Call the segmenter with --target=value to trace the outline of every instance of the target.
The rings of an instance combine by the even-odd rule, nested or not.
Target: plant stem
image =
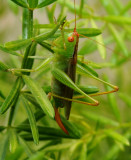
[[[22,35],[23,39],[27,39],[32,37],[33,35],[33,11],[28,9],[23,9],[23,18],[22,31]],[[29,52],[31,45],[28,47],[27,48],[25,52],[24,57],[23,59],[21,68],[25,68],[26,66],[26,60],[27,62]]]
[[[22,24],[23,22],[22,27],[22,38],[25,39],[31,38],[33,35],[33,11],[28,9],[23,9],[23,20]]]
[[[33,35],[33,10],[27,9],[23,9],[23,20],[22,31],[22,35],[23,39],[27,39],[32,37]],[[26,48],[26,49],[22,63],[21,69],[22,68],[27,68],[27,60],[29,63],[28,58],[32,44],[30,46]],[[33,63],[32,61],[32,65],[29,67],[32,68]]]

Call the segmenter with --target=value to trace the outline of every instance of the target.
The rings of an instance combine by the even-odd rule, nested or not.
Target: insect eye
[[[68,37],[68,41],[71,42],[75,41],[74,40],[74,38],[75,37],[72,36]]]

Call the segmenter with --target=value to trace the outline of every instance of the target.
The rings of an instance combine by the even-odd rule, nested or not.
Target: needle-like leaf
[[[29,104],[23,96],[22,98],[24,105],[25,108],[28,115],[29,120],[30,124],[33,137],[35,144],[38,144],[39,142],[39,136],[38,129],[36,123],[35,117],[30,105]]]
[[[10,152],[14,153],[16,151],[18,144],[18,140],[17,135],[14,129],[10,128],[9,131],[9,140]]]
[[[47,97],[46,93],[44,91],[39,85],[39,84],[36,83],[31,77],[24,75],[22,76],[25,83],[28,87],[34,96],[41,107],[43,109],[44,113],[45,113],[51,117],[52,118],[54,118],[55,112],[54,114],[54,110],[48,98]]]
[[[14,104],[19,94],[21,83],[21,78],[17,78],[17,79],[12,88],[8,96],[7,96],[0,109],[0,113],[2,114],[6,112],[6,110]]]
[[[7,48],[9,50],[15,51],[26,47],[30,45],[32,41],[31,39],[27,39],[25,40],[18,40],[5,43],[5,48]]]
[[[27,4],[26,0],[10,0],[13,2],[22,7],[27,8],[28,8],[28,4]]]
[[[56,1],[58,0],[40,0],[40,2],[37,7],[37,8],[41,8],[51,4],[55,2]]]

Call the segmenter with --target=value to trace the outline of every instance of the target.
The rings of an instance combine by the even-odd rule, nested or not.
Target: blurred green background
[[[100,101],[100,105],[96,107],[73,103],[70,120],[81,132],[81,139],[66,139],[57,137],[54,144],[54,140],[44,141],[40,141],[40,143],[37,147],[33,142],[28,142],[26,147],[19,145],[14,153],[10,153],[9,149],[6,152],[6,160],[10,159],[13,160],[18,159],[22,160],[27,159],[33,160],[38,159],[42,159],[71,160],[94,160],[92,159],[101,160],[131,160],[131,148],[129,144],[131,141],[131,122],[130,118],[131,112],[131,81],[130,77],[131,73],[130,67],[131,49],[131,0],[104,0],[84,1],[76,0],[77,16],[77,27],[81,29],[84,25],[84,28],[90,27],[91,28],[95,26],[102,31],[102,39],[96,38],[97,43],[89,39],[80,39],[78,55],[84,55],[88,64],[95,69],[99,75],[99,77],[119,87],[119,91],[116,93],[100,96],[95,98]],[[0,44],[22,38],[22,8],[18,6],[9,0],[0,0]],[[67,16],[67,22],[69,21],[70,28],[74,28],[74,11],[73,0],[59,0],[53,4],[38,10],[38,9],[34,11],[34,19],[37,19],[40,24],[54,23],[49,19],[49,10],[54,7],[54,15],[56,19],[63,8],[66,16]],[[0,91],[6,96],[8,95],[14,83],[16,78],[9,73],[0,71]],[[0,60],[13,68],[17,67],[20,68],[21,61],[19,58],[6,53],[0,50]],[[81,84],[86,85],[93,85],[98,87],[102,91],[108,90],[108,87],[97,81],[83,76],[81,79]],[[13,124],[17,125],[27,117],[24,109],[20,103],[20,107],[17,107],[15,118]],[[41,86],[50,85],[52,76],[48,70],[37,79]],[[47,118],[46,118],[38,122],[38,125],[42,125],[59,128],[56,123],[55,125]],[[0,116],[0,125],[6,127],[9,111],[5,114]],[[50,55],[50,52],[38,46],[37,55],[41,56]],[[0,136],[1,144],[0,143],[1,154],[3,154],[2,150],[4,145],[3,136],[7,132],[3,131]],[[107,44],[104,51],[102,51],[103,44]],[[36,66],[40,62],[36,60],[34,66]],[[35,77],[35,73],[33,73],[31,77]],[[90,15],[86,16],[86,11]],[[1,103],[3,100],[1,97],[0,99]],[[103,55],[107,57],[103,59]],[[82,1],[84,5],[82,7]],[[31,151],[28,151],[29,147]]]

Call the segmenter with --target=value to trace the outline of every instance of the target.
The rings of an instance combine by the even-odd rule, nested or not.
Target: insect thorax
[[[68,40],[68,36],[69,37],[73,35],[73,33],[65,33],[63,38],[62,36],[58,37],[54,42],[53,40],[53,44],[52,49],[53,49],[55,53],[54,53],[57,57],[60,56],[64,56],[62,57],[69,59],[67,58],[72,58],[74,53],[74,49],[76,44],[76,36],[74,36],[74,40],[73,42],[69,42]]]

